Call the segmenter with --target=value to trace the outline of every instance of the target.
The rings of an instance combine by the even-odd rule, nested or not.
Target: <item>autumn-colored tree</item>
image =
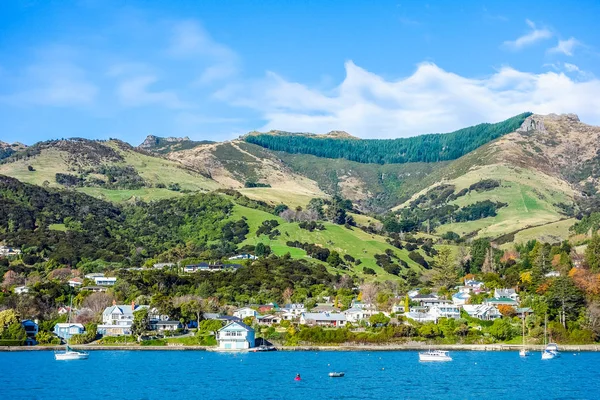
[[[588,269],[580,268],[573,268],[569,271],[568,276],[572,278],[576,286],[585,293],[589,296],[596,296],[600,295],[600,273],[594,273]]]
[[[19,274],[11,270],[9,270],[3,275],[3,279],[2,286],[5,287],[9,287],[21,284],[24,282],[24,278]]]
[[[64,281],[71,277],[72,273],[71,269],[69,268],[60,268],[52,271],[48,274],[48,279],[54,280],[54,279],[62,281]]]
[[[516,311],[514,307],[509,305],[499,305],[498,308],[499,311],[503,316],[508,317],[513,317],[516,315]]]
[[[82,303],[82,307],[85,308],[90,309],[94,315],[96,315],[104,311],[104,309],[110,305],[113,301],[113,297],[106,293],[99,292],[97,293],[93,293],[88,296],[84,299]]]
[[[519,257],[519,253],[517,251],[513,250],[506,250],[500,259],[500,263],[507,264],[512,261],[516,261]]]
[[[287,304],[291,302],[291,298],[294,292],[292,288],[291,287],[287,287],[283,292],[282,297],[285,303]]]
[[[362,295],[362,302],[366,304],[375,304],[375,303],[379,289],[378,285],[374,283],[366,283],[362,285],[361,284],[360,288]]]

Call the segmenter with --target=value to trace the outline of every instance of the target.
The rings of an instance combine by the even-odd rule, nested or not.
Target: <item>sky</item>
[[[41,140],[72,137],[99,139],[118,138],[137,145],[148,135],[188,137],[197,140],[229,140],[251,131],[277,130],[322,133],[340,129],[362,138],[394,138],[449,131],[483,122],[496,122],[526,111],[538,113],[576,113],[584,123],[600,125],[600,31],[597,20],[600,4],[598,0],[558,1],[336,1],[299,0],[292,2],[271,0],[253,1],[201,0],[194,1],[60,0],[13,0],[0,3],[0,141],[32,144]]]

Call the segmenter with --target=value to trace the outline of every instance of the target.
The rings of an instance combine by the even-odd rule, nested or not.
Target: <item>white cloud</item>
[[[574,81],[563,73],[551,72],[537,74],[518,71],[507,66],[486,78],[468,78],[446,71],[431,63],[420,64],[411,76],[395,81],[388,81],[357,66],[349,60],[345,65],[346,76],[342,83],[329,90],[318,90],[299,83],[290,82],[270,71],[264,79],[245,84],[230,85],[216,93],[215,97],[236,106],[257,110],[266,122],[261,130],[278,129],[282,130],[324,133],[333,130],[344,130],[364,138],[405,137],[425,133],[450,131],[478,123],[499,121],[526,111],[545,114],[574,112],[579,114],[582,120],[600,125],[600,81],[595,79],[584,81]]]
[[[580,72],[580,68],[577,65],[569,63],[564,63],[564,65],[565,69],[569,72]]]
[[[195,83],[204,85],[223,80],[235,75],[239,69],[238,65],[239,61],[237,54],[228,47],[215,41],[204,29],[198,22],[190,20],[188,21],[181,21],[173,26],[173,31],[170,47],[168,51],[171,56],[191,60],[195,59],[208,64]]]
[[[155,76],[148,75],[146,76],[140,76],[128,79],[120,83],[117,90],[117,94],[122,105],[129,107],[136,107],[152,105],[157,105],[173,109],[178,109],[189,108],[190,106],[181,100],[176,93],[169,91],[150,91],[148,87],[158,81]]]
[[[574,51],[575,47],[579,46],[581,43],[573,37],[566,40],[559,40],[557,46],[553,47],[548,50],[549,53],[560,53],[564,54],[568,56],[573,56]]]
[[[536,28],[535,23],[528,19],[526,21],[527,25],[531,28],[531,31],[515,40],[511,41],[505,41],[502,46],[512,50],[519,50],[523,48],[533,44],[539,41],[547,39],[553,36],[549,30],[545,28],[540,29]]]

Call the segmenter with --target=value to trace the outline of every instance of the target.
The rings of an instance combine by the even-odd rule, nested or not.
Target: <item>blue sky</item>
[[[578,113],[583,122],[600,125],[600,35],[597,28],[600,1],[521,1],[459,2],[451,1],[295,1],[136,1],[114,0],[50,1],[20,0],[0,4],[0,141],[28,143],[60,137],[119,138],[137,145],[148,134],[219,140],[231,139],[252,130],[285,130],[324,133],[337,128],[364,138],[404,137],[429,132],[445,132],[481,122],[494,122],[525,111],[544,113]]]

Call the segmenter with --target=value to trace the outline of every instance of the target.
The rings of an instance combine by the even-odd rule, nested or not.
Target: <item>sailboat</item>
[[[61,351],[55,352],[55,360],[79,360],[88,359],[89,353],[73,349],[69,347],[68,339],[66,339],[65,351]],[[70,323],[71,314],[72,306],[72,296],[71,298],[69,312],[68,316],[67,323]]]
[[[547,315],[545,319],[544,336],[544,343],[545,347],[542,353],[541,359],[544,360],[548,360],[560,357],[560,354],[558,350],[558,346],[556,343],[552,343],[546,344],[547,342]]]
[[[527,350],[525,346],[525,318],[523,318],[522,321],[522,335],[523,341],[522,348],[519,352],[519,354],[521,357],[525,357],[529,356],[529,352]]]

